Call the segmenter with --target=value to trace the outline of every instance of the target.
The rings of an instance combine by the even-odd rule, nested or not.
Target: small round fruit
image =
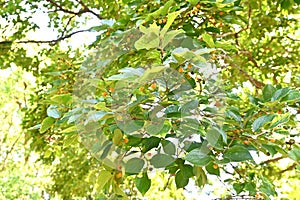
[[[118,179],[122,178],[123,175],[122,172],[118,172],[116,175],[117,180]]]
[[[180,73],[184,72],[184,70],[181,66],[178,70]]]
[[[129,141],[128,137],[127,139],[126,137],[124,140],[124,143],[128,143]]]
[[[152,83],[150,87],[153,89],[155,89],[157,87],[156,83]]]
[[[218,169],[218,165],[216,164],[214,164],[213,167],[214,169]]]
[[[246,145],[250,144],[249,143],[248,139],[247,141],[246,139],[243,143]]]
[[[274,138],[270,138],[269,141],[273,143],[275,142],[275,139]]]
[[[109,87],[109,90],[111,93],[115,91],[115,89],[111,87],[110,89]]]
[[[102,92],[102,96],[105,97],[107,96],[107,92]]]

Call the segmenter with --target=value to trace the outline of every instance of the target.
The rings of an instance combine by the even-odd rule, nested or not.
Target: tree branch
[[[6,155],[2,163],[2,166],[1,171],[4,171],[6,163],[7,160],[9,155],[13,150],[15,146],[20,138],[22,134],[20,134],[14,142],[10,148],[6,153]]]
[[[90,29],[86,29],[82,30],[79,30],[66,35],[65,35],[53,40],[31,40],[15,41],[1,41],[0,44],[15,43],[21,43],[19,44],[24,43],[22,44],[31,43],[42,43],[55,44],[61,41],[71,37],[76,34],[84,32],[88,32],[92,30]]]
[[[285,169],[280,171],[280,175],[282,173],[284,173],[288,171],[292,170],[296,167],[298,163],[293,163],[292,165]]]
[[[281,157],[274,158],[264,161],[261,163],[260,162],[261,165],[266,164],[273,162],[279,161],[280,160],[284,158],[283,156],[279,156]]]
[[[228,64],[238,69],[241,73],[245,75],[248,79],[255,87],[259,89],[263,87],[265,84],[260,81],[259,81],[255,79],[250,75],[243,69],[238,65],[232,62],[227,58],[225,56],[225,62],[230,63]]]
[[[63,8],[63,6],[62,6],[54,1],[55,0],[45,0],[49,2],[57,8],[59,9],[52,11],[53,12],[57,11],[61,11],[66,13],[76,15],[80,15],[84,13],[90,13],[97,17],[99,19],[103,19],[100,15],[89,9],[82,1],[76,0],[81,6],[82,4],[83,9],[79,10],[78,12],[74,12],[74,11]]]

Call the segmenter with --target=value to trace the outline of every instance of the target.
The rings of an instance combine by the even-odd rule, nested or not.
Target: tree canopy
[[[216,178],[226,187],[217,194],[228,198],[240,195],[246,195],[259,199],[270,199],[277,198],[296,199],[297,185],[290,185],[291,192],[283,190],[284,180],[299,181],[300,141],[299,136],[300,104],[300,59],[299,0],[258,1],[252,0],[184,0],[141,1],[137,0],[103,1],[73,0],[48,0],[30,1],[13,0],[0,2],[1,11],[0,64],[1,69],[19,68],[21,73],[31,73],[35,82],[29,92],[25,92],[30,81],[13,79],[16,83],[24,85],[24,98],[19,94],[12,101],[10,96],[16,93],[11,82],[3,83],[3,102],[15,101],[14,107],[22,112],[22,134],[25,158],[37,152],[39,165],[49,166],[51,181],[44,189],[52,197],[57,195],[63,199],[85,198],[92,199],[139,199],[146,195],[149,199],[161,196],[160,191],[167,190],[168,198],[183,199],[181,187],[187,189],[187,184],[195,184],[199,190],[209,184],[213,184],[212,179]],[[13,163],[7,163],[7,157],[15,146],[11,141],[3,159],[3,165],[14,167]],[[8,139],[15,141],[20,136],[11,136],[7,130],[1,139],[2,144]],[[6,109],[3,117],[12,116]],[[156,180],[162,178],[163,186]],[[9,105],[0,104],[3,109]]]

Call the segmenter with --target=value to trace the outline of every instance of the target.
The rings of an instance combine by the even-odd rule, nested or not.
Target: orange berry
[[[120,172],[116,174],[116,178],[118,179],[122,178],[123,175],[122,172]]]
[[[281,114],[282,114],[282,111],[280,110],[276,113]]]
[[[128,137],[127,139],[126,137],[124,140],[124,143],[128,143],[129,141]]]
[[[157,87],[156,84],[157,83],[152,83],[150,87],[153,89],[155,89]]]
[[[192,69],[193,65],[192,67],[192,64],[188,64],[187,68],[190,69]]]
[[[213,167],[214,169],[218,169],[218,165],[216,164],[214,164]]]
[[[109,90],[111,93],[115,91],[115,89],[113,88],[109,88]]]
[[[158,22],[160,24],[164,23],[162,22],[164,21],[160,19]]]
[[[199,5],[201,4],[197,4],[196,7],[198,9],[200,9],[201,6]]]
[[[249,141],[245,140],[243,143],[246,145],[250,144],[249,143]]]
[[[142,86],[139,88],[140,93],[141,92],[143,92],[145,88]]]
[[[161,21],[164,23],[168,22],[167,21],[167,19],[165,18]]]
[[[181,66],[178,70],[180,73],[184,72],[184,70]]]
[[[225,12],[221,11],[219,13],[220,16],[224,15],[224,13]]]
[[[270,138],[269,141],[273,143],[275,142],[275,139],[274,138]]]
[[[107,35],[105,36],[109,36],[110,34],[110,32],[108,30],[105,34]]]
[[[102,96],[106,97],[107,96],[107,92],[102,92]]]

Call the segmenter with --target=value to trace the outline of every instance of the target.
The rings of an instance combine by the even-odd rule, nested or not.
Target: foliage
[[[52,1],[28,1],[2,2],[1,18],[7,21],[1,27],[6,33],[2,36],[0,61],[4,69],[12,62],[35,75],[38,87],[31,97],[23,120],[26,142],[30,143],[30,150],[38,152],[44,164],[53,164],[52,173],[53,184],[47,190],[52,194],[58,193],[65,199],[80,197],[98,198],[102,197],[126,199],[138,196],[127,182],[134,183],[137,190],[143,195],[149,196],[153,182],[149,174],[154,169],[159,169],[173,176],[176,188],[185,188],[192,178],[200,188],[208,184],[207,175],[216,176],[237,194],[247,194],[265,199],[276,197],[278,193],[272,182],[288,171],[299,171],[300,150],[299,143],[299,103],[300,99],[299,84],[299,33],[299,1],[284,0],[278,1],[231,0],[217,1],[178,1],[174,0],[154,1],[124,0],[114,4],[109,1]],[[49,21],[48,26],[56,31],[59,38],[46,40],[27,39],[29,33],[38,27],[31,14],[40,9],[48,12]],[[94,42],[85,46],[91,53],[82,53],[83,49],[63,48],[63,41],[83,32],[92,32],[98,34]],[[219,79],[207,74],[210,64],[219,71]],[[276,164],[285,158],[291,164],[284,169]],[[30,46],[39,50],[32,55],[28,53]],[[90,21],[94,24],[87,29],[83,29]]]

